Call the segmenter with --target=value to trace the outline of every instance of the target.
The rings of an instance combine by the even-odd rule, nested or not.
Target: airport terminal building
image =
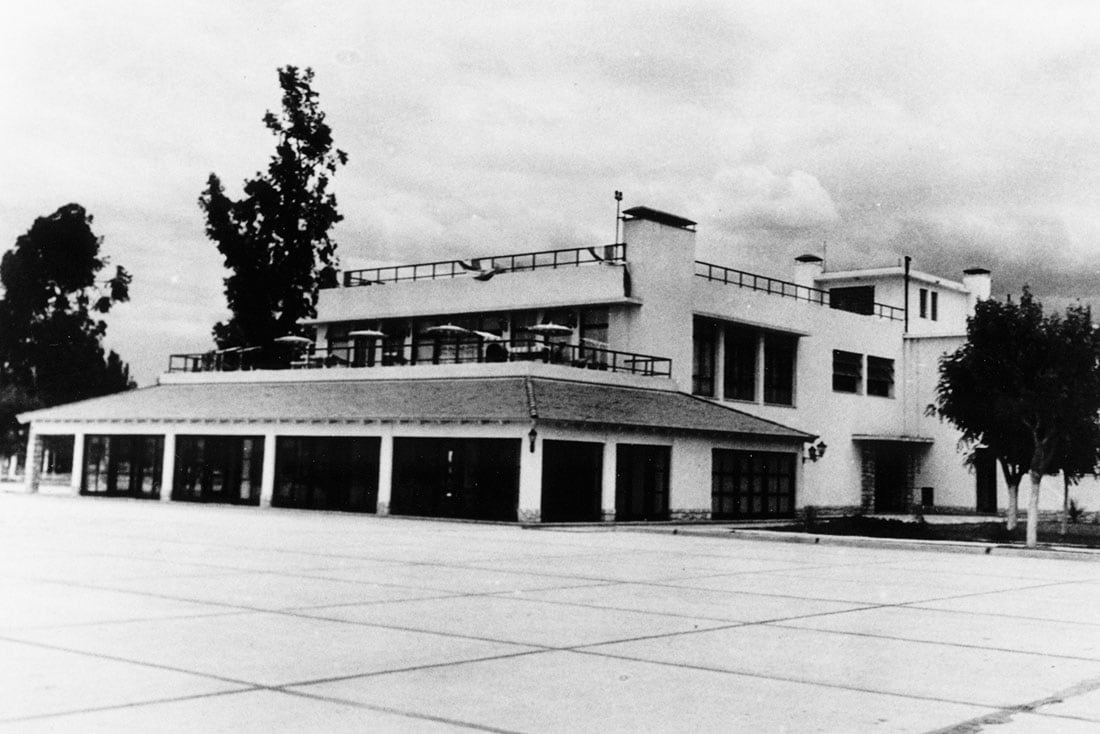
[[[810,505],[829,511],[907,511],[913,507],[995,512],[999,494],[991,460],[980,457],[974,470],[965,466],[954,429],[924,414],[934,395],[939,357],[963,342],[967,314],[990,293],[990,273],[973,268],[957,282],[900,266],[831,273],[817,256],[802,256],[779,278],[696,260],[693,221],[644,207],[626,210],[621,243],[343,272],[339,287],[321,290],[312,339],[289,337],[267,348],[175,355],[154,387],[25,413],[31,428],[25,481],[35,492],[44,466],[71,457],[71,487],[80,494],[524,522],[572,522],[782,518]]]

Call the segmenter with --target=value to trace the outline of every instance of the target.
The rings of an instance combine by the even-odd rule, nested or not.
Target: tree
[[[1088,308],[1072,305],[1063,316],[1046,315],[1026,287],[1018,303],[988,300],[977,303],[975,314],[968,320],[966,344],[941,360],[936,405],[930,409],[959,428],[966,445],[986,445],[1001,462],[1010,496],[1008,528],[1014,528],[1019,482],[1026,471],[1032,487],[1028,505],[1027,545],[1036,545],[1039,489],[1042,477],[1065,467],[1076,471],[1082,449],[1073,442],[1097,434],[1088,428],[1096,424],[1100,410],[1100,332],[1093,326]]]
[[[0,284],[4,288],[0,304],[0,439],[3,443],[0,449],[11,454],[26,439],[14,416],[27,409],[54,405],[133,388],[127,365],[113,352],[105,352],[101,342],[107,327],[101,316],[109,312],[114,304],[129,300],[130,274],[119,265],[108,280],[99,280],[109,260],[99,254],[102,241],[91,230],[92,217],[78,204],[68,204],[47,217],[37,218],[32,226],[0,260]]]
[[[1061,471],[1063,479],[1063,503],[1061,523],[1061,532],[1063,536],[1067,534],[1070,511],[1069,501],[1069,488],[1078,484],[1086,474],[1097,475],[1100,464],[1100,425],[1095,421],[1086,421],[1083,425],[1067,432],[1064,439],[1060,444],[1056,466]]]
[[[282,113],[278,116],[269,111],[262,120],[276,138],[276,149],[265,171],[244,182],[244,197],[236,202],[227,196],[218,176],[212,173],[198,201],[206,216],[206,235],[216,243],[231,274],[225,279],[225,294],[233,317],[214,326],[213,334],[218,347],[267,347],[278,336],[300,333],[299,320],[315,316],[318,287],[335,285],[337,259],[330,229],[341,220],[334,195],[328,192],[330,177],[348,159],[344,152],[334,148],[331,132],[312,87],[313,71],[289,66],[278,70],[282,94]]]

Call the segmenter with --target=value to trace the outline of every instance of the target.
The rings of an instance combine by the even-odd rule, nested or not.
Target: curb
[[[903,550],[918,550],[931,552],[1070,560],[1093,562],[1100,561],[1100,549],[1093,549],[1058,546],[1041,546],[1033,549],[1024,547],[982,542],[950,541],[884,538],[817,534],[762,530],[725,528],[721,531],[690,528],[651,527],[622,527],[619,531],[634,532],[650,532],[690,536],[753,541]]]

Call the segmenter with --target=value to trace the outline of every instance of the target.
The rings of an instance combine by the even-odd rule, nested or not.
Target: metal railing
[[[904,309],[881,303],[872,303],[870,312],[831,303],[828,291],[701,261],[695,261],[695,275],[705,279],[739,287],[795,299],[857,313],[864,313],[891,320],[904,321]]]
[[[260,369],[321,369],[351,367],[372,367],[536,361],[579,368],[658,377],[671,377],[671,359],[598,347],[560,343],[539,338],[504,340],[488,340],[473,336],[418,338],[411,341],[382,339],[364,340],[353,346],[300,349],[274,348],[232,353],[216,352],[170,355],[169,372],[219,372]]]
[[[468,276],[487,280],[500,273],[526,271],[549,268],[575,267],[603,262],[620,263],[626,260],[626,244],[620,244],[553,250],[472,259],[468,261],[452,260],[344,271],[342,279],[343,287],[352,287],[422,280],[449,279]]]

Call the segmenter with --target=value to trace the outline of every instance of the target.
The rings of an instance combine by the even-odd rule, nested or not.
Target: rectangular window
[[[795,499],[795,464],[793,455],[775,452],[742,451],[722,449],[712,449],[712,519],[727,519],[789,516],[794,513]]]
[[[931,292],[930,313],[930,318],[934,321],[938,320],[938,292]]]
[[[155,499],[159,497],[163,462],[164,438],[159,435],[88,435],[85,439],[85,458],[81,492],[85,494],[98,494]]]
[[[717,330],[713,322],[695,318],[693,334],[693,394],[703,396],[714,397],[715,358],[717,335]]]
[[[839,392],[860,393],[862,385],[862,355],[840,350],[833,350],[833,390]]]
[[[176,442],[175,476],[172,499],[209,502],[218,502],[255,505],[259,503],[259,493],[263,459],[264,441],[261,436],[178,436]]]
[[[795,337],[783,334],[767,333],[764,337],[764,402],[783,405],[793,405],[793,396],[795,353],[797,341]]]
[[[834,309],[847,311],[859,314],[870,315],[874,313],[874,303],[875,291],[874,286],[855,286],[834,288],[829,290],[829,305]]]
[[[928,289],[922,288],[919,291],[919,318],[927,318],[928,300]]]
[[[756,369],[759,333],[751,329],[735,326],[728,326],[725,331],[724,397],[728,400],[741,400],[750,401],[755,400]]]
[[[867,361],[867,394],[885,397],[894,397],[894,361],[890,359],[868,356]]]

